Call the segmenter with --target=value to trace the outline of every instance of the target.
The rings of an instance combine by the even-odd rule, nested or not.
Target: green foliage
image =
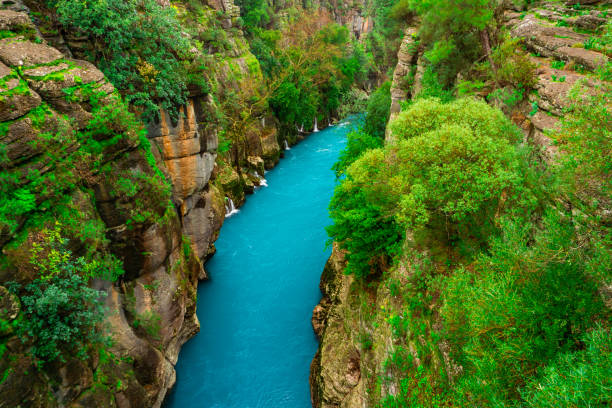
[[[560,70],[565,68],[566,63],[563,61],[558,61],[556,60],[551,62],[551,67],[554,69],[558,69]]]
[[[31,251],[31,265],[36,270],[37,276],[32,282],[24,286],[13,283],[10,291],[20,296],[22,307],[22,316],[17,327],[17,333],[25,344],[31,345],[31,352],[40,366],[59,360],[64,362],[72,358],[86,358],[92,345],[105,343],[107,340],[99,328],[104,316],[103,298],[105,293],[87,287],[90,277],[106,276],[107,272],[102,269],[100,264],[87,262],[84,258],[76,258],[67,247],[67,240],[62,238],[57,230],[43,232],[44,241]]]
[[[236,0],[236,5],[240,7],[241,15],[245,29],[248,34],[256,33],[258,28],[264,28],[269,21],[272,11],[265,0]]]
[[[91,58],[118,89],[125,95],[126,101],[139,107],[144,111],[145,116],[151,118],[158,114],[157,103],[176,117],[178,106],[185,103],[187,94],[186,71],[181,61],[188,58],[189,43],[183,36],[173,8],[160,6],[155,0],[88,0],[84,1],[70,0],[48,0],[51,6],[56,7],[59,20],[64,26],[76,29],[93,39],[95,45]]]
[[[422,84],[422,88],[418,95],[415,96],[418,98],[437,98],[444,102],[449,102],[454,98],[451,90],[447,89],[445,85],[439,80],[439,76],[438,74],[432,65],[428,65],[423,73]]]
[[[352,163],[360,157],[365,151],[377,148],[382,147],[384,139],[387,120],[389,116],[391,102],[390,91],[390,83],[386,82],[372,94],[368,101],[366,116],[364,121],[362,127],[355,131],[351,132],[347,135],[347,145],[340,155],[338,161],[334,164],[333,169],[336,173],[337,177],[340,177]]]
[[[410,9],[422,17],[422,22],[419,35],[422,40],[427,46],[426,57],[435,67],[436,71],[440,77],[440,82],[446,86],[453,81],[457,73],[477,59],[481,52],[479,32],[485,29],[494,22],[494,13],[497,3],[491,0],[408,0]]]
[[[52,171],[22,171],[13,167],[0,167],[0,227],[6,236],[14,237],[21,231],[26,231],[30,228],[38,228],[50,219],[57,219],[76,236],[87,242],[88,251],[95,252],[105,233],[97,221],[84,219],[77,197],[87,192],[87,184],[101,172],[108,173],[107,180],[115,184],[111,192],[122,198],[134,198],[129,206],[120,206],[134,222],[150,222],[158,219],[161,211],[159,206],[147,201],[146,197],[170,198],[170,187],[162,172],[157,168],[156,161],[150,150],[150,145],[141,124],[117,95],[108,95],[98,90],[99,84],[79,86],[69,92],[72,96],[77,95],[87,101],[91,109],[91,119],[85,127],[79,131],[73,130],[65,119],[54,114],[46,104],[42,104],[28,113],[27,117],[32,121],[35,133],[30,147],[42,153],[34,159],[43,164]],[[110,169],[109,162],[121,158],[124,152],[136,146],[134,159],[142,158],[143,166],[136,170],[126,170],[124,174]],[[150,195],[135,196],[149,190]]]
[[[63,237],[61,228],[57,222],[54,229],[43,229],[39,234],[44,238],[42,242],[33,242],[29,262],[37,271],[39,277],[43,280],[69,275],[78,275],[88,279],[102,279],[114,282],[124,273],[121,262],[115,258],[112,254],[96,254],[97,258],[86,261],[84,257],[80,257],[75,259],[72,253],[68,248],[69,240]]]
[[[522,48],[521,41],[517,39],[506,38],[498,47],[493,50],[492,58],[497,68],[493,75],[500,86],[509,86],[529,89],[536,86],[538,79],[536,73],[536,66]]]
[[[335,223],[326,229],[331,239],[341,244],[342,248],[348,251],[346,258],[348,262],[345,273],[363,277],[388,265],[393,255],[397,253],[403,232],[391,216],[383,213],[380,207],[369,203],[366,196],[361,187],[350,183],[351,175],[349,174],[336,188],[330,204],[330,215]]]
[[[610,158],[612,150],[612,122],[610,118],[610,93],[588,98],[582,94],[578,87],[571,94],[572,105],[561,121],[562,125],[560,129],[553,134],[560,148],[565,154],[560,160],[560,165],[556,168],[560,171],[561,191],[569,197],[571,201],[592,218],[597,221],[600,216],[600,209],[612,207],[612,162]]]
[[[341,177],[349,166],[365,152],[368,150],[382,147],[383,143],[383,139],[371,136],[362,129],[361,129],[350,132],[347,136],[347,144],[341,153],[337,161],[332,168],[335,172],[337,177]]]
[[[363,129],[367,133],[377,138],[384,139],[387,121],[390,113],[391,99],[390,89],[391,85],[388,81],[380,86],[371,96],[368,101],[367,112]]]
[[[589,37],[584,43],[584,48],[601,52],[609,56],[612,56],[612,21],[608,20],[606,24],[602,29],[601,35],[597,35]]]
[[[521,393],[528,406],[534,408],[557,407],[561,408],[582,407],[604,407],[610,403],[610,391],[612,387],[612,378],[610,374],[612,370],[612,334],[609,329],[598,327],[583,337],[584,350],[562,354],[552,363],[543,370],[541,375],[530,382]]]
[[[255,54],[264,64],[263,70],[268,78],[271,93],[269,104],[286,132],[293,132],[296,125],[299,129],[304,125],[307,131],[314,120],[335,117],[340,110],[340,104],[355,84],[366,80],[367,57],[361,45],[356,42],[352,43],[347,28],[325,20],[322,25],[317,14],[304,12],[290,30],[281,32],[285,40],[281,46],[275,32],[261,31],[262,36],[255,40]]]
[[[459,271],[450,279],[443,295],[446,300],[442,312],[450,340],[457,348],[456,361],[464,367],[465,373],[457,387],[458,399],[467,398],[478,405],[493,406],[506,400],[518,398],[520,389],[538,368],[551,362],[558,353],[575,351],[581,337],[604,308],[597,291],[597,285],[587,272],[593,256],[576,246],[575,229],[570,220],[563,217],[553,210],[545,217],[542,230],[531,236],[531,225],[512,222],[505,222],[503,236],[493,240],[489,255],[483,255],[471,268]]]
[[[408,139],[439,128],[447,124],[453,124],[470,129],[476,134],[505,140],[511,143],[519,142],[521,136],[519,130],[504,116],[502,112],[475,98],[463,98],[447,104],[437,99],[426,98],[416,102],[400,113],[390,125],[395,135],[400,139]]]
[[[385,265],[398,248],[398,241],[406,228],[425,237],[431,236],[453,246],[459,240],[465,244],[474,242],[476,250],[497,229],[496,220],[501,214],[518,209],[526,216],[537,207],[538,200],[525,180],[529,171],[522,166],[522,153],[512,144],[519,139],[518,130],[497,110],[476,99],[461,99],[446,105],[435,99],[423,99],[416,102],[398,116],[391,126],[398,141],[381,149],[367,150],[343,172],[346,176],[337,188],[330,207],[334,224],[327,232],[349,252],[347,272],[362,276],[369,271],[369,263]],[[349,145],[350,150],[342,157],[337,169],[349,162],[351,151],[354,157],[362,152],[357,144],[358,138],[354,136],[356,146]],[[370,138],[360,145],[365,150]]]
[[[512,89],[514,88],[497,88],[487,96],[487,100],[493,102],[497,103],[503,107],[512,109],[525,99],[525,90],[522,88]]]
[[[514,147],[495,133],[480,133],[459,124],[445,124],[439,128],[408,139],[388,148],[376,167],[359,177],[359,182],[364,183],[370,178],[371,187],[367,187],[369,199],[382,204],[388,211],[395,211],[398,222],[412,230],[427,230],[442,232],[452,241],[458,238],[481,240],[495,230],[495,218],[511,204],[517,205],[519,201],[528,200],[531,194],[523,185],[519,163],[520,156]],[[385,196],[381,201],[378,196]]]
[[[152,338],[156,340],[160,339],[161,324],[160,326],[161,317],[158,313],[151,311],[147,311],[141,314],[137,314],[135,318],[132,323],[134,328],[141,328]]]
[[[370,55],[370,59],[375,62],[369,66],[369,70],[374,74],[385,74],[387,70],[395,67],[397,59],[397,54],[404,32],[406,24],[413,17],[413,13],[410,9],[408,0],[374,0],[368,3],[369,8],[368,11],[373,20],[372,32],[368,33],[364,40],[366,53]]]

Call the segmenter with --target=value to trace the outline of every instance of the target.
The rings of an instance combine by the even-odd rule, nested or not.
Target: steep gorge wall
[[[108,138],[124,133],[120,141],[102,152],[103,171],[94,160],[85,160],[73,168],[71,153],[86,150],[83,139],[73,140],[74,134],[91,130],[98,111],[86,90],[92,88],[106,93],[100,105],[110,113],[118,100],[113,87],[93,65],[81,59],[90,45],[87,39],[69,32],[46,30],[44,39],[33,24],[25,6],[20,3],[10,7],[22,11],[0,10],[0,30],[13,33],[0,42],[1,107],[2,131],[0,141],[6,149],[7,162],[1,162],[2,170],[21,175],[34,171],[72,180],[65,190],[51,179],[47,183],[48,190],[37,190],[37,203],[51,197],[60,213],[65,207],[70,210],[67,221],[52,213],[47,221],[35,224],[28,221],[29,214],[17,218],[17,232],[2,231],[3,255],[10,265],[0,268],[0,318],[10,324],[20,319],[20,302],[1,286],[12,280],[26,285],[32,278],[28,269],[27,251],[43,229],[70,222],[63,232],[75,235],[70,248],[79,255],[92,243],[78,235],[80,219],[98,225],[96,240],[103,243],[88,250],[115,255],[122,263],[125,273],[114,285],[109,281],[95,282],[96,289],[106,291],[106,330],[114,342],[108,351],[94,349],[88,359],[54,363],[41,369],[34,367],[28,344],[23,344],[11,328],[0,331],[3,348],[0,366],[0,407],[30,406],[37,407],[73,406],[92,407],[159,407],[175,380],[174,368],[181,346],[200,329],[195,309],[197,281],[207,277],[202,263],[214,253],[214,244],[225,215],[225,196],[233,197],[239,205],[257,178],[248,174],[273,167],[281,154],[273,121],[255,118],[249,132],[245,163],[240,175],[228,164],[229,153],[218,153],[220,123],[212,118],[217,107],[213,95],[194,90],[176,121],[163,111],[159,120],[148,124],[146,131],[151,147],[141,139],[141,124],[124,124],[116,117]],[[231,28],[238,11],[231,1],[211,5],[209,13],[224,12],[231,48],[218,56],[215,65],[217,86],[221,88],[239,87],[242,81],[262,83],[261,72],[241,32]],[[46,135],[55,132],[63,135],[64,147],[48,139]],[[61,163],[48,156],[66,146]],[[135,192],[122,190],[126,181],[137,187]],[[28,180],[22,178],[18,185],[28,187]]]

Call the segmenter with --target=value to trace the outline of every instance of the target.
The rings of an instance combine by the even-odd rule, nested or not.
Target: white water
[[[228,197],[226,197],[225,206],[225,211],[226,209],[225,216],[226,218],[230,217],[235,214],[239,212],[239,209],[236,208],[234,203],[232,199]]]
[[[268,185],[267,180],[263,177],[259,175],[260,174],[256,172],[252,174],[257,178],[259,182],[259,186],[257,187],[267,187]]]
[[[319,132],[317,121],[317,119],[315,116],[314,125],[313,133]]]
[[[284,150],[290,150],[290,148],[286,139],[284,142]]]

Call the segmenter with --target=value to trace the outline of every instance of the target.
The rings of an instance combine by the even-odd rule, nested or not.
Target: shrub
[[[612,161],[609,157],[612,153],[612,122],[610,118],[610,93],[592,97],[585,97],[578,88],[571,93],[572,105],[561,121],[561,128],[552,135],[563,152],[558,169],[561,176],[561,192],[569,197],[572,202],[594,218],[598,218],[602,210],[612,208]]]
[[[364,127],[364,131],[370,135],[377,138],[384,139],[387,121],[390,113],[391,99],[390,88],[392,84],[388,81],[384,83],[373,93],[368,102],[367,111]]]
[[[534,209],[538,199],[525,182],[528,172],[524,167],[522,153],[511,142],[518,140],[517,131],[501,112],[476,99],[462,99],[446,105],[435,99],[423,99],[414,103],[391,124],[399,140],[380,149],[368,149],[344,171],[346,177],[337,188],[330,207],[334,225],[329,228],[329,235],[349,251],[347,273],[368,274],[371,265],[385,266],[396,252],[405,228],[418,233],[415,239],[432,237],[451,246],[461,240],[471,252],[474,242],[477,249],[497,227],[497,217],[509,211],[526,216]],[[350,161],[343,157],[340,167]],[[363,145],[351,148],[358,153]]]
[[[368,150],[382,147],[383,141],[381,138],[372,136],[368,133],[361,129],[350,132],[347,136],[347,143],[345,148],[340,153],[338,161],[334,164],[332,168],[335,172],[337,177],[341,177],[349,166],[365,152]]]
[[[373,201],[380,194],[389,194],[394,198],[389,209],[395,208],[397,220],[410,229],[427,229],[443,231],[451,238],[487,235],[495,226],[495,218],[511,203],[516,204],[523,194],[529,194],[523,187],[517,150],[505,139],[494,134],[480,133],[459,124],[444,124],[439,128],[400,142],[386,150],[384,174],[389,192],[379,189],[380,173],[366,175],[371,177],[369,195]]]
[[[528,55],[521,49],[521,40],[517,39],[506,38],[502,44],[493,51],[492,58],[496,65],[497,70],[494,74],[498,82],[501,86],[505,86],[509,85],[518,88],[524,88],[528,89],[532,88],[537,84],[538,78],[536,74],[536,65],[530,60]]]
[[[432,98],[425,98],[413,104],[399,114],[397,118],[390,124],[394,134],[400,139],[408,139],[439,128],[446,124],[452,124],[471,129],[476,135],[502,139],[513,143],[520,140],[520,131],[506,118],[502,112],[475,98],[462,98],[447,104],[438,99]]]
[[[57,276],[47,279],[37,279],[27,285],[20,291],[23,311],[23,320],[16,330],[26,344],[32,343],[31,352],[40,366],[58,360],[64,362],[74,357],[85,359],[92,345],[106,340],[99,331],[96,326],[103,321],[104,309],[101,299],[103,292],[89,288],[85,279],[77,275],[63,277]]]
[[[545,216],[542,230],[532,236],[532,225],[506,221],[502,237],[493,240],[489,255],[482,255],[472,267],[459,271],[450,278],[443,295],[445,302],[442,312],[448,337],[457,350],[453,358],[465,369],[457,389],[459,399],[467,398],[476,406],[492,406],[505,400],[518,398],[520,389],[539,368],[554,360],[557,354],[575,351],[580,344],[579,340],[597,317],[602,315],[604,307],[597,290],[597,285],[588,273],[589,256],[575,241],[575,229],[570,220],[561,216],[554,209]]]
[[[584,407],[604,407],[610,403],[610,391],[612,384],[612,334],[609,329],[599,327],[583,337],[584,350],[562,354],[553,362],[542,370],[542,374],[534,379],[520,392],[529,407],[538,408],[557,407],[561,408]]]
[[[22,304],[22,315],[17,331],[23,342],[31,346],[31,352],[40,366],[58,360],[64,362],[75,357],[84,359],[93,345],[105,343],[107,339],[97,327],[103,322],[105,310],[103,300],[105,293],[88,287],[89,277],[106,275],[99,263],[91,263],[82,258],[76,258],[67,247],[67,240],[61,237],[58,229],[51,231],[46,230],[42,231],[43,243],[33,246],[30,262],[38,276],[30,283],[24,286],[14,283],[10,285],[11,291],[19,296]]]
[[[335,224],[326,228],[331,240],[339,242],[342,248],[348,251],[346,258],[348,263],[344,273],[353,274],[359,277],[365,277],[374,272],[379,271],[388,265],[393,256],[397,253],[403,234],[402,230],[396,223],[391,215],[383,213],[379,206],[369,203],[361,188],[347,181],[343,181],[337,186],[330,204],[330,214]],[[347,177],[350,181],[351,174]]]
[[[110,80],[125,96],[126,101],[140,107],[148,118],[158,114],[157,102],[174,116],[178,114],[178,106],[185,103],[187,94],[186,73],[180,60],[187,58],[190,43],[182,36],[182,30],[176,18],[176,13],[172,7],[162,7],[154,0],[47,0],[51,5],[57,8],[58,19],[63,25],[79,31],[91,37],[94,42],[92,59]]]

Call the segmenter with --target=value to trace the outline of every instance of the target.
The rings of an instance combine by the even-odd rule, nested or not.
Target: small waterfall
[[[291,149],[288,144],[287,140],[284,140],[284,150],[289,150]]]
[[[304,133],[304,126],[302,122],[300,129],[299,127],[299,131],[300,133]]]
[[[240,211],[236,208],[232,199],[228,197],[225,197],[225,217],[227,218],[239,212]]]
[[[259,173],[255,172],[249,173],[255,178],[257,178],[259,185],[255,187],[257,188],[262,187],[266,187],[268,186],[267,181],[264,177],[260,176]]]
[[[267,187],[268,185],[267,180],[263,177],[258,174],[257,173],[258,180],[259,178],[260,187]]]
[[[314,126],[313,133],[319,132],[317,121],[317,117],[315,116],[314,122]]]

